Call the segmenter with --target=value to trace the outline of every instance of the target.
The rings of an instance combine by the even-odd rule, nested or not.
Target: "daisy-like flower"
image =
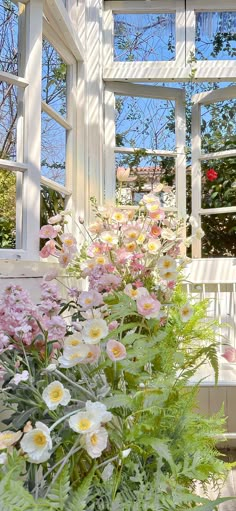
[[[159,239],[150,239],[146,245],[146,250],[151,254],[157,254],[161,246],[161,243]]]
[[[75,237],[71,234],[70,234],[65,233],[61,235],[60,238],[63,243],[64,247],[69,251],[76,250],[76,247],[77,243]]]
[[[152,220],[160,221],[164,219],[165,217],[165,213],[162,209],[158,209],[154,211],[149,211],[149,215]]]
[[[124,289],[124,293],[134,300],[136,300],[142,296],[147,295],[149,295],[149,293],[147,289],[143,287],[138,287],[134,288],[132,284],[127,284]]]
[[[146,234],[141,232],[138,237],[137,240],[136,239],[138,245],[142,245],[144,242],[146,238]]]
[[[88,320],[84,322],[83,331],[82,330],[83,339],[86,344],[95,344],[99,343],[101,339],[105,338],[108,334],[108,327],[106,321],[100,318]]]
[[[13,445],[18,442],[22,435],[22,432],[20,431],[14,432],[7,430],[8,431],[1,432],[0,435],[0,450],[2,450],[8,448],[8,447]]]
[[[102,295],[95,290],[92,290],[88,291],[82,291],[79,297],[78,302],[81,307],[86,310],[93,307],[97,307],[101,305],[103,301]]]
[[[61,222],[62,218],[62,215],[58,214],[56,215],[55,215],[49,218],[48,221],[49,224],[53,225],[58,223]]]
[[[79,346],[75,347],[65,347],[64,352],[63,350],[63,355],[58,358],[59,363],[61,368],[69,368],[73,367],[83,361],[88,355],[89,351],[89,347],[83,343],[80,343]]]
[[[49,452],[52,448],[52,441],[50,435],[50,431],[48,427],[44,424],[40,422],[36,422],[36,427],[24,435],[24,436],[20,443],[21,447],[24,452],[28,454],[28,458],[30,462],[35,463],[42,463],[50,458],[50,452]]]
[[[101,456],[103,450],[106,449],[107,445],[108,438],[108,434],[105,428],[102,427],[85,436],[85,446],[86,450],[91,458],[95,459]]]
[[[109,264],[109,261],[107,257],[101,254],[99,255],[97,255],[94,259],[96,265],[105,265]]]
[[[171,281],[175,282],[177,279],[178,274],[177,273],[176,271],[161,269],[160,272],[160,276],[162,279],[167,281],[167,282]]]
[[[118,361],[122,360],[127,357],[125,356],[127,355],[125,346],[121,343],[115,340],[111,339],[110,339],[107,344],[106,349],[108,357],[113,361]]]
[[[128,227],[123,230],[123,234],[125,239],[132,241],[134,241],[138,239],[140,235],[140,229],[138,227],[132,226],[130,227]]]
[[[29,378],[29,372],[26,370],[25,370],[21,372],[23,373],[16,373],[14,377],[11,379],[10,383],[13,384],[17,385],[22,381],[27,381]]]
[[[101,349],[99,345],[87,345],[89,349],[89,351],[86,358],[80,363],[85,364],[92,364],[98,361],[99,358],[101,354]]]
[[[149,193],[151,194],[147,194],[143,195],[142,200],[142,202],[146,204],[146,205],[149,204],[156,203],[160,208],[160,204],[156,195]]]
[[[114,231],[103,231],[100,236],[100,239],[105,243],[107,243],[112,245],[116,245],[118,243],[118,239],[116,235],[112,232]]]
[[[146,203],[146,207],[149,213],[158,213],[163,210],[160,210],[160,204],[158,200],[154,201],[156,202]]]
[[[158,266],[161,271],[175,271],[176,269],[176,260],[169,256],[163,256],[159,258],[158,262]]]
[[[137,309],[139,313],[140,314],[148,319],[155,318],[159,317],[160,306],[161,306],[160,302],[149,295],[144,295],[137,299]]]
[[[47,406],[49,410],[55,410],[59,405],[66,406],[69,402],[71,398],[71,395],[68,389],[65,389],[63,385],[58,381],[56,380],[48,385],[44,390],[42,394],[42,397]]]
[[[86,411],[80,411],[69,418],[69,425],[73,431],[78,432],[76,433],[85,434],[93,432],[91,431],[95,431],[99,428],[100,424],[99,417],[96,417],[96,416],[94,412],[85,410]]]
[[[64,343],[64,348],[68,347],[73,349],[77,348],[76,349],[82,344],[82,335],[78,332],[75,334],[73,334],[65,338]]]
[[[72,256],[71,252],[67,251],[68,250],[62,250],[59,256],[59,262],[62,267],[66,268],[71,261],[72,257]]]
[[[129,243],[125,243],[124,246],[126,251],[129,252],[134,252],[136,249],[137,245],[135,241],[130,241]]]
[[[54,229],[52,225],[45,225],[43,226],[42,226],[39,233],[39,237],[43,239],[51,238],[55,238],[58,234],[56,230]]]
[[[125,215],[123,211],[118,209],[119,210],[115,210],[112,215],[112,220],[113,220],[118,223],[126,223],[127,221],[127,216]]]
[[[102,403],[97,401],[97,402],[86,401],[86,410],[92,413],[94,413],[98,420],[99,420],[100,424],[103,423],[103,424],[109,422],[112,418],[112,416],[111,412],[107,411],[107,410],[106,406]]]
[[[180,308],[180,316],[182,321],[185,322],[189,321],[193,314],[193,310],[191,306],[189,304],[185,304],[184,306]]]

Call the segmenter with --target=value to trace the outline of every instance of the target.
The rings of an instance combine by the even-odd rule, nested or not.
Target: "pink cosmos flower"
[[[101,354],[101,349],[99,345],[97,344],[95,345],[86,345],[89,347],[89,351],[86,358],[81,361],[82,364],[92,364],[98,361]]]
[[[109,331],[111,331],[117,328],[118,328],[119,324],[115,319],[114,321],[110,322],[112,323],[109,323],[108,327]]]
[[[68,233],[65,233],[61,235],[60,238],[63,243],[63,248],[68,251],[70,252],[74,252],[76,251],[76,247],[77,243],[75,238],[72,234]]]
[[[63,217],[59,214],[58,214],[56,215],[55,215],[49,218],[48,221],[49,224],[53,225],[58,223],[61,222],[62,218]]]
[[[99,280],[98,285],[98,290],[100,291],[104,291],[104,290],[108,292],[112,290],[115,290],[120,286],[121,282],[122,281],[120,276],[112,274],[103,274]]]
[[[55,242],[52,239],[47,242],[46,243],[39,253],[41,258],[46,258],[50,256],[55,254],[56,248]]]
[[[90,308],[97,307],[103,303],[103,300],[102,295],[95,290],[91,290],[89,291],[85,291],[81,292],[81,293],[78,300],[79,305],[85,310],[89,309]]]
[[[56,230],[54,229],[52,225],[45,225],[43,226],[42,226],[39,233],[39,237],[44,239],[51,238],[55,238],[58,234]]]
[[[59,262],[62,267],[66,268],[68,266],[72,259],[72,253],[70,251],[64,250],[60,252],[59,258]]]
[[[227,347],[225,351],[222,355],[228,362],[235,363],[236,361],[236,349],[233,347]]]
[[[108,356],[113,362],[122,360],[127,357],[125,356],[127,355],[125,346],[121,343],[115,340],[111,339],[107,342],[106,350]]]
[[[165,212],[163,210],[159,209],[158,209],[154,211],[150,210],[149,213],[150,218],[157,221],[162,221],[165,217]]]
[[[155,318],[159,317],[159,313],[161,305],[161,303],[157,300],[153,298],[149,295],[145,295],[138,298],[136,304],[137,302],[137,309],[139,313],[140,314],[148,319]]]
[[[132,256],[133,255],[129,252],[123,247],[122,247],[118,249],[117,249],[115,254],[117,262],[121,264],[123,264],[127,262]]]
[[[153,224],[150,231],[150,236],[154,238],[158,238],[156,237],[160,236],[162,230],[161,227],[156,224]]]

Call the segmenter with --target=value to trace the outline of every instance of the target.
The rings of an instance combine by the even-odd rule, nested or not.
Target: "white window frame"
[[[192,99],[193,104],[192,109],[192,214],[196,219],[199,226],[201,227],[201,216],[206,215],[211,215],[227,213],[236,213],[236,206],[215,208],[202,209],[201,200],[202,202],[201,184],[202,180],[201,165],[201,160],[216,160],[220,158],[236,157],[236,149],[209,153],[203,153],[201,150],[201,108],[203,105],[207,105],[226,100],[235,99],[236,97],[236,86],[231,86],[220,89],[218,89],[194,95]],[[192,244],[192,258],[201,258],[201,240],[195,239]],[[195,234],[196,228],[193,228],[193,234]]]
[[[76,0],[67,0],[67,11],[62,0],[46,0],[43,5],[43,0],[23,0],[21,10],[26,12],[22,22],[23,13],[20,17],[19,42],[21,61],[19,65],[19,77],[9,73],[0,72],[0,79],[17,86],[19,91],[17,127],[17,154],[16,161],[0,160],[0,167],[17,173],[16,196],[16,249],[0,249],[0,259],[16,259],[39,260],[40,196],[40,187],[41,183],[65,195],[67,208],[73,210],[73,217],[68,227],[76,233],[74,218],[78,213],[78,204],[79,198],[83,197],[83,192],[79,193],[78,179],[76,171],[78,154],[77,135],[78,118],[77,111],[78,100],[77,91],[78,73],[84,57],[84,49],[80,35],[84,30],[84,26],[77,31],[71,19],[71,10],[74,14],[81,11]],[[41,100],[42,42],[44,36],[56,49],[68,66],[67,117],[66,120],[52,108]],[[41,108],[60,125],[66,129],[67,136],[66,153],[66,182],[63,186],[51,180],[41,176]]]
[[[103,22],[104,34],[104,65],[103,78],[106,82],[111,81],[121,81],[123,80],[135,82],[153,82],[188,81],[192,75],[196,81],[221,81],[236,80],[236,70],[235,61],[226,60],[218,61],[194,61],[195,51],[195,13],[200,11],[236,11],[236,7],[235,0],[214,0],[209,8],[205,0],[170,0],[154,0],[147,2],[138,0],[134,1],[130,0],[118,1],[105,0],[104,5]],[[157,62],[149,61],[119,62],[113,60],[113,44],[114,32],[113,13],[125,14],[134,13],[176,13],[176,57],[174,61]]]
[[[185,117],[185,92],[181,89],[166,87],[156,87],[113,82],[106,85],[105,92],[105,131],[104,135],[105,139],[105,200],[114,200],[116,187],[115,170],[115,154],[122,152],[125,154],[129,154],[133,152],[137,149],[121,147],[115,147],[115,94],[126,96],[143,97],[157,99],[171,100],[175,101],[176,146],[175,151],[159,150],[149,150],[147,154],[154,154],[158,156],[174,157],[176,164],[175,183],[176,181],[176,208],[167,208],[173,211],[177,211],[180,216],[184,218],[186,214],[186,167],[185,136],[186,132]]]

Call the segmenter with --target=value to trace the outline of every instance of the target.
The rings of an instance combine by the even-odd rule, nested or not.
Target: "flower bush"
[[[0,435],[1,464],[0,499],[2,511],[46,510],[87,511],[164,511],[193,509],[211,511],[222,499],[211,501],[195,493],[196,480],[204,486],[225,477],[228,467],[218,458],[214,437],[221,434],[224,422],[220,415],[208,419],[195,412],[198,385],[189,385],[189,381],[200,365],[209,360],[217,373],[217,347],[214,324],[206,318],[207,302],[194,303],[182,290],[183,269],[187,261],[181,254],[183,223],[170,213],[165,217],[157,195],[150,194],[144,197],[138,210],[122,210],[115,207],[99,208],[93,199],[96,220],[87,231],[81,218],[80,227],[84,232],[86,241],[77,253],[75,237],[62,231],[60,215],[54,216],[40,231],[41,238],[47,240],[40,254],[53,254],[70,273],[79,279],[87,279],[88,290],[81,290],[78,285],[68,291],[68,300],[61,299],[57,286],[52,282],[56,274],[46,276],[43,281],[41,301],[35,306],[27,293],[18,286],[11,285],[4,291],[0,302],[2,399],[10,417],[4,419],[5,428]]]

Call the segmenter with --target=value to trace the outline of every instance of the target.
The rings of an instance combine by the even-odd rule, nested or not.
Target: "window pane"
[[[0,248],[15,248],[16,230],[16,175],[14,172],[6,171],[0,168]]]
[[[236,148],[236,99],[232,99],[223,101],[214,104],[201,106],[201,127],[202,151],[205,153],[213,152],[228,149],[232,149]]]
[[[122,176],[126,169],[130,169],[129,177],[135,178],[134,180],[126,182],[117,180],[117,198],[121,199],[122,203],[127,204],[134,204],[138,203],[144,193],[148,193],[154,191],[158,184],[162,183],[166,185],[163,192],[160,195],[163,207],[175,207],[176,203],[175,198],[175,159],[160,157],[154,155],[144,156],[143,151],[137,151],[133,154],[126,154],[116,153],[116,174]]]
[[[61,115],[66,117],[66,75],[67,67],[63,60],[55,49],[48,41],[44,40],[43,42],[42,71],[42,99]]]
[[[232,60],[236,59],[236,12],[201,12],[196,14],[196,58],[199,60]]]
[[[0,82],[0,106],[1,104],[0,113],[0,158],[5,159],[16,160],[16,130],[17,108],[17,88],[11,84],[4,82]]]
[[[119,146],[155,149],[164,150],[174,150],[176,145],[175,140],[175,112],[174,101],[158,99],[126,96],[116,96],[116,145]]]
[[[214,208],[236,206],[236,157],[222,159],[205,161],[202,162],[202,208]]]
[[[63,185],[65,184],[65,170],[66,148],[66,130],[50,117],[46,113],[42,112],[42,140],[41,163],[41,167],[42,175],[55,181]]]
[[[219,215],[214,215],[202,216],[202,227],[206,235],[202,238],[202,257],[236,257],[236,214],[221,214]]]
[[[144,13],[140,14],[114,14],[114,59],[117,61],[167,61],[174,60],[175,56],[175,14],[151,14]]]
[[[18,74],[18,11],[17,7],[11,1],[7,0],[0,0],[0,70],[6,72],[14,74]]]

